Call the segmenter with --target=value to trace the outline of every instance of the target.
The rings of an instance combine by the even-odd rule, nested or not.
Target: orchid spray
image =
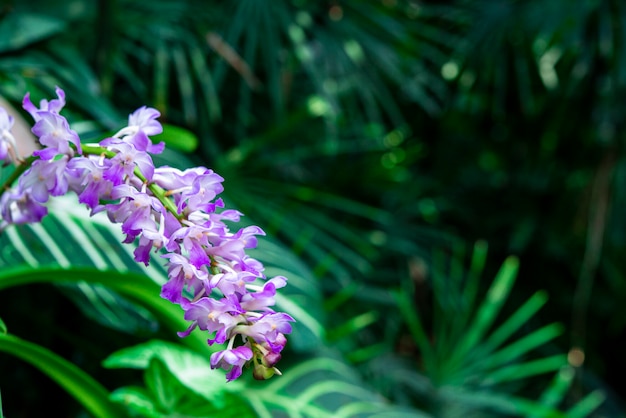
[[[225,344],[226,348],[211,355],[211,367],[225,369],[228,382],[237,379],[246,365],[252,365],[254,378],[265,379],[280,373],[275,366],[286,343],[285,335],[291,332],[294,319],[287,314],[274,311],[276,290],[286,285],[287,278],[280,276],[265,280],[263,287],[256,284],[258,278],[265,279],[262,263],[246,254],[246,250],[257,246],[257,236],[265,234],[261,228],[251,225],[232,233],[225,222],[237,223],[243,214],[233,209],[226,209],[223,200],[217,196],[223,191],[223,178],[210,169],[199,167],[183,170],[165,166],[156,168],[150,155],[163,152],[164,143],[154,144],[150,137],[163,132],[157,118],[161,115],[155,108],[141,107],[129,116],[127,126],[96,144],[82,144],[79,137],[60,113],[65,104],[65,93],[57,87],[55,100],[41,100],[37,108],[26,94],[22,107],[35,119],[32,131],[39,139],[42,148],[25,158],[19,155],[11,130],[14,120],[5,109],[0,108],[0,163],[16,165],[16,169],[0,192],[0,232],[13,224],[39,222],[47,213],[46,203],[51,196],[58,196],[73,192],[92,214],[105,212],[111,222],[121,224],[125,244],[137,243],[134,252],[135,261],[149,265],[151,251],[159,251],[166,260],[169,280],[162,286],[161,296],[182,308],[191,326],[178,334],[183,338],[197,328],[208,333],[208,344]]]

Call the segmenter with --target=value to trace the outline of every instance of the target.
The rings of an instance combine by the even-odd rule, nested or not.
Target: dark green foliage
[[[29,1],[5,1],[0,7],[0,94],[17,107],[27,90],[36,100],[50,96],[56,84],[68,93],[68,116],[84,139],[96,140],[122,125],[127,114],[142,105],[158,107],[166,126],[162,139],[174,150],[159,157],[159,163],[182,167],[202,163],[225,177],[225,199],[268,233],[257,252],[271,275],[284,274],[291,280],[280,306],[299,320],[285,359],[284,375],[268,383],[242,383],[258,404],[239,404],[238,416],[270,411],[311,416],[372,416],[378,414],[451,416],[533,416],[624,416],[620,383],[626,368],[624,360],[626,241],[626,163],[623,138],[626,80],[626,7],[620,0],[520,0],[458,0],[444,1],[375,0],[69,1]],[[98,364],[106,355],[149,338],[169,339],[151,305],[99,285],[57,286],[49,292],[51,313],[71,299],[72,311],[117,337],[86,342],[79,330],[64,330],[61,343],[46,332],[34,341],[64,355]],[[28,265],[106,269],[142,274],[110,230],[72,212],[69,224],[62,209],[41,228],[23,227],[1,236],[0,267]],[[140,366],[144,374],[105,375],[114,400],[133,399],[131,411],[138,416],[201,413],[195,395],[179,395],[185,385],[161,357]],[[29,293],[8,289],[18,297],[2,299],[0,327],[26,338],[32,321],[10,316]],[[38,379],[0,358],[0,381],[6,415],[11,416],[11,383]],[[585,351],[583,367],[568,365],[567,353],[574,347]],[[59,235],[72,236],[58,252],[41,241]],[[150,274],[158,283],[164,272],[156,265]],[[98,239],[85,246],[85,237],[97,231]],[[111,259],[101,255],[115,248]]]

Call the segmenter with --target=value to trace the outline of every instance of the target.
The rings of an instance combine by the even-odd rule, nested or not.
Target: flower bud
[[[281,374],[275,367],[267,367],[262,364],[255,362],[253,372],[253,377],[257,380],[267,380],[276,374]]]

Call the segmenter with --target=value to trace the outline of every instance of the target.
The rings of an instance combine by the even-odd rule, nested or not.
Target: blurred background
[[[409,416],[564,416],[619,417],[626,413],[620,381],[626,372],[626,279],[626,158],[624,130],[626,107],[626,4],[618,0],[460,0],[438,1],[378,0],[229,0],[217,1],[131,0],[3,1],[0,8],[0,94],[18,109],[26,91],[37,100],[51,97],[57,84],[69,97],[65,114],[84,140],[94,141],[124,125],[127,115],[143,104],[157,108],[166,127],[162,138],[170,149],[159,162],[177,166],[206,165],[225,177],[226,200],[267,232],[270,240],[295,259],[308,287],[289,301],[304,306],[324,327],[323,335],[303,340],[286,354],[285,376],[305,358],[324,355],[342,362],[358,385]],[[26,287],[0,291],[0,314],[11,330],[78,362],[111,389],[137,380],[136,374],[103,374],[98,363],[110,352],[153,336],[177,341],[162,331],[113,328],[85,316],[68,291]],[[36,400],[68,396],[27,366],[16,368],[11,359],[0,357],[0,388],[6,417],[42,416]],[[327,399],[309,400],[325,410],[350,403],[328,389]],[[63,416],[78,416],[81,410],[68,399]],[[320,372],[315,385],[327,378]]]

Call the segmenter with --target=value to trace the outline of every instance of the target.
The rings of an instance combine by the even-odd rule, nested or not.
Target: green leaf
[[[160,298],[160,284],[168,280],[160,255],[152,253],[149,268],[139,264],[133,260],[133,245],[122,244],[123,238],[118,225],[111,224],[105,216],[90,217],[88,211],[75,203],[75,195],[53,199],[50,203],[50,213],[41,224],[8,227],[0,237],[0,266],[10,272],[13,266],[29,265],[36,268],[45,266],[41,273],[55,275],[42,280],[56,283],[71,282],[83,296],[77,298],[77,304],[87,315],[112,328],[142,331],[151,331],[156,325],[153,319],[161,314],[159,306],[169,306],[165,311],[172,315],[178,312],[175,331],[187,329],[187,322],[182,319],[182,311]],[[267,237],[259,240],[258,248],[249,253],[266,265],[266,276],[283,275],[288,278],[288,285],[280,291],[276,298],[278,309],[286,311],[295,318],[294,331],[289,338],[291,346],[300,350],[309,350],[322,342],[325,332],[323,324],[324,315],[319,284],[307,266],[284,246]],[[105,280],[107,275],[138,278],[143,293],[141,303],[137,304],[136,295],[131,299],[115,287],[119,284],[115,279],[111,285]],[[100,271],[94,275],[102,280],[85,280],[89,286],[79,280],[80,274],[67,273],[73,275],[68,281],[63,278],[64,272],[74,266],[82,270],[82,274],[95,270]],[[189,337],[200,341],[200,333],[194,333]],[[62,244],[54,239],[58,235],[64,237]],[[101,287],[89,287],[96,284]]]
[[[185,416],[226,416],[241,417],[254,416],[245,398],[245,389],[241,381],[226,383],[224,370],[211,370],[208,358],[179,345],[162,341],[154,340],[149,342],[120,350],[106,358],[103,365],[110,368],[118,368],[122,367],[144,369],[146,373],[144,379],[151,395],[150,398],[161,411],[173,414],[181,414]]]
[[[354,369],[328,352],[315,357],[304,359],[300,357],[297,365],[283,369],[283,375],[268,382],[250,382],[246,389],[246,395],[258,417],[268,417],[279,416],[317,418],[353,417],[355,409],[359,411],[359,417],[392,416],[402,416],[408,409],[389,405],[383,397],[370,390]],[[409,410],[417,417],[423,416],[418,411]]]
[[[542,327],[523,337],[517,339],[507,346],[492,354],[485,354],[486,362],[486,367],[497,368],[507,363],[515,360],[521,358],[531,350],[545,344],[563,333],[563,325],[554,323]]]
[[[328,341],[333,342],[351,336],[364,328],[378,321],[379,319],[379,314],[375,311],[369,311],[354,317],[337,326],[329,331],[327,337]]]
[[[56,382],[79,402],[85,409],[97,418],[113,418],[125,416],[122,410],[110,401],[108,391],[96,381],[76,366],[48,350],[35,344],[31,343],[9,334],[1,334],[0,339],[0,350],[23,360],[40,370]]]
[[[567,392],[573,381],[575,376],[575,370],[570,366],[568,365],[561,368],[558,373],[556,373],[549,386],[544,390],[539,398],[539,402],[546,406],[553,407],[557,407],[565,399]],[[540,415],[535,416],[539,417]]]
[[[519,265],[518,259],[514,257],[508,257],[501,267],[484,300],[480,306],[473,320],[466,331],[464,337],[455,349],[451,363],[455,361],[459,361],[475,348],[494,321],[511,290],[516,277]]]
[[[50,214],[39,224],[10,226],[0,236],[0,245],[3,250],[0,254],[0,267],[6,268],[28,265],[36,268],[40,266],[58,266],[68,269],[72,267],[87,267],[103,271],[133,272],[137,274],[149,275],[157,283],[164,283],[167,277],[158,256],[153,256],[151,266],[146,268],[135,261],[132,254],[133,246],[122,244],[123,238],[118,226],[99,216],[90,218],[86,209],[76,204],[76,196],[60,197],[50,202]],[[88,317],[107,327],[135,334],[144,334],[154,331],[158,325],[154,316],[141,306],[131,303],[106,286],[75,282],[71,287],[61,286],[60,288],[82,311]],[[55,237],[64,237],[61,242]]]
[[[554,409],[533,401],[503,393],[485,392],[472,391],[456,387],[449,387],[442,389],[442,401],[446,404],[450,406],[455,404],[462,405],[461,411],[467,412],[473,409],[487,410],[507,416],[511,415],[516,416],[529,416],[535,414],[540,414],[554,418],[565,418],[566,415]]]
[[[516,310],[514,314],[510,317],[488,337],[480,349],[484,350],[485,354],[494,350],[503,343],[524,325],[547,301],[547,294],[543,291],[537,292],[520,307]]]
[[[196,150],[199,142],[197,136],[189,130],[181,127],[169,124],[163,124],[163,132],[160,134],[153,137],[152,136],[153,142],[163,141],[166,145],[166,146],[183,152],[190,153]]]
[[[7,334],[8,331],[6,325],[0,317],[0,334]]]
[[[123,273],[116,271],[103,271],[90,268],[79,267],[68,269],[60,268],[56,266],[50,267],[45,266],[37,268],[23,267],[0,270],[0,290],[8,287],[33,283],[78,283],[83,282],[104,285],[118,292],[126,298],[147,308],[166,326],[175,332],[186,329],[188,325],[179,308],[159,296],[160,292],[159,286],[143,275],[129,272]],[[182,341],[203,353],[207,349],[206,340],[201,333],[193,333]]]
[[[398,307],[402,313],[403,317],[406,322],[413,337],[424,358],[424,367],[427,373],[432,375],[438,367],[435,361],[435,354],[430,341],[424,329],[423,322],[417,310],[410,299],[409,292],[406,290],[401,290],[393,292]]]
[[[245,390],[240,389],[236,393],[231,390],[222,392],[219,397],[213,399],[208,402],[206,398],[198,395],[196,391],[190,391],[188,386],[182,384],[166,365],[158,358],[153,357],[144,377],[147,386],[160,406],[162,411],[166,412],[169,416],[200,417],[220,416],[225,417],[247,417],[254,418],[253,413],[246,401]],[[204,386],[212,385],[215,381],[203,380],[200,384]]]
[[[162,412],[155,406],[154,401],[150,396],[146,389],[138,387],[124,387],[116,390],[111,394],[110,399],[115,402],[124,406],[124,408],[128,410],[132,416],[139,416],[143,418],[162,418],[163,416]]]
[[[178,381],[207,400],[219,404],[220,395],[226,390],[236,390],[241,388],[240,383],[232,382],[226,386],[225,374],[222,369],[212,370],[207,356],[189,350],[182,346],[172,343],[156,340],[151,340],[149,342],[122,349],[112,354],[104,360],[103,366],[109,368],[126,368],[147,369],[150,365],[152,360],[156,358],[175,376]]]
[[[556,371],[558,370],[567,364],[567,356],[564,354],[558,354],[553,356],[542,358],[537,360],[520,363],[500,368],[484,377],[484,381],[488,384],[521,379],[539,374]]]
[[[581,400],[578,403],[568,410],[566,414],[567,418],[583,418],[587,417],[602,404],[606,398],[605,394],[599,390],[597,390],[590,393]]]
[[[30,44],[41,40],[63,31],[66,26],[66,22],[51,16],[29,13],[22,13],[14,12],[2,17],[0,21],[0,52],[4,52],[21,48]]]
[[[321,291],[319,283],[310,270],[296,255],[278,242],[266,237],[259,240],[257,248],[248,253],[264,263],[266,277],[272,277],[282,275],[288,278],[287,286],[281,289],[276,296],[276,309],[289,313],[296,321],[293,325],[293,331],[288,338],[290,347],[299,351],[309,351],[313,349],[324,341],[326,331],[324,326],[326,313],[323,308]]]
[[[184,395],[185,390],[183,386],[176,380],[172,374],[168,372],[167,368],[159,359],[152,358],[145,373],[144,379],[147,387],[161,410],[169,414],[176,410],[176,406]]]
[[[106,287],[101,285],[93,285],[84,283],[76,284],[57,284],[60,290],[73,301],[86,317],[115,330],[133,335],[145,335],[156,331],[160,325],[153,314],[143,306],[132,303]]]
[[[486,263],[487,255],[487,243],[484,241],[477,241],[474,246],[467,281],[463,293],[465,302],[467,305],[468,310],[471,310],[474,306],[479,286],[480,279]],[[469,320],[469,315],[465,318]]]

